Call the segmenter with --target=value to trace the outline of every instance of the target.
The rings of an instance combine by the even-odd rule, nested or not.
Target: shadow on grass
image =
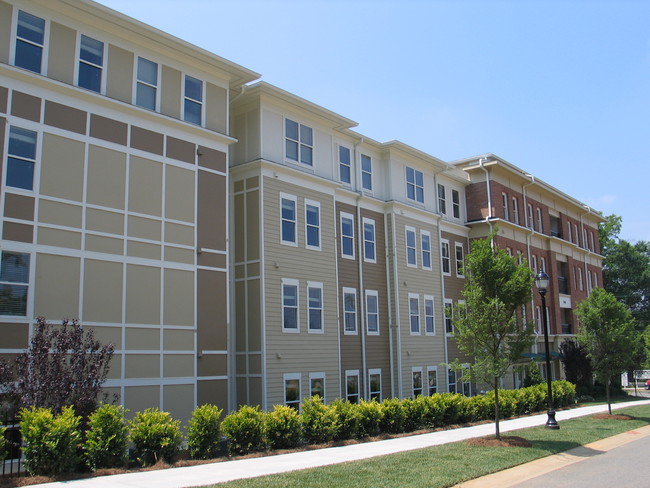
[[[604,453],[605,451],[598,450],[583,446],[580,443],[574,442],[543,440],[532,441],[534,447],[545,451],[552,455],[571,450],[575,450],[571,454],[579,457],[583,457],[587,458],[596,456]]]

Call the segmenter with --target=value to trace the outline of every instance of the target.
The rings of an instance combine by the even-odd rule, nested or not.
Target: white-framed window
[[[299,332],[299,280],[283,278],[282,281],[282,328],[283,332]]]
[[[532,204],[527,204],[527,218],[528,220],[527,225],[529,229],[535,230],[534,229],[533,209]]]
[[[437,371],[437,366],[427,366],[427,376],[428,396],[432,396],[438,392]]]
[[[7,154],[7,166],[5,172],[5,182],[6,186],[31,191],[33,190],[37,150],[37,140],[38,136],[36,132],[16,126],[10,126],[8,147]]]
[[[350,149],[344,146],[339,146],[339,177],[341,182],[349,184],[351,183],[351,154]]]
[[[456,275],[461,278],[465,276],[464,271],[464,246],[460,243],[455,243],[455,257],[456,271]]]
[[[412,397],[415,398],[422,395],[423,393],[422,375],[423,369],[422,367],[412,367]]]
[[[436,332],[435,327],[435,314],[434,297],[429,295],[424,295],[424,311],[425,333],[427,335],[435,335]]]
[[[296,196],[280,193],[281,229],[281,244],[297,246],[297,200]]]
[[[319,396],[325,403],[325,384],[326,374],[323,372],[313,372],[309,374],[310,390],[310,397]]]
[[[341,247],[341,253],[344,258],[354,259],[355,255],[354,234],[354,217],[352,214],[341,212],[340,215]]]
[[[321,250],[320,215],[320,203],[312,200],[305,199],[305,241],[306,248],[314,250]]]
[[[309,127],[289,119],[285,119],[285,144],[286,158],[293,161],[313,166],[313,129]]]
[[[577,274],[575,265],[572,269],[572,281],[574,286],[574,290],[577,290]]]
[[[101,94],[102,89],[104,50],[104,43],[88,36],[81,34],[80,39],[79,60],[78,64],[77,83],[78,86]]]
[[[461,384],[460,393],[461,393],[469,398],[472,394],[472,385],[470,381],[463,381],[461,378]],[[463,365],[463,370],[467,370],[469,369],[469,365]]]
[[[432,270],[431,249],[431,237],[429,231],[420,230],[421,244],[421,250],[422,268],[426,270]]]
[[[361,154],[361,168],[362,186],[364,190],[372,191],[373,187],[372,182],[372,161],[370,156],[365,155]]]
[[[451,393],[457,393],[457,375],[456,371],[455,371],[450,368],[448,368],[448,392]]]
[[[591,273],[587,270],[586,272],[587,282],[587,292],[590,293],[591,293],[592,289],[592,277]]]
[[[531,265],[532,263],[532,268],[534,272],[535,275],[537,275],[538,271],[538,266],[537,257],[536,255],[532,255],[531,260],[532,260]]]
[[[583,275],[583,273],[582,268],[578,268],[578,278],[579,290],[582,291],[584,290]]]
[[[344,324],[344,334],[357,334],[357,300],[356,289],[344,287],[343,290]]]
[[[378,402],[382,402],[381,385],[381,369],[379,368],[368,369],[369,400],[375,400]]]
[[[291,407],[298,411],[300,410],[301,392],[301,373],[286,373],[283,375],[284,391],[284,405]]]
[[[372,263],[376,263],[376,248],[375,225],[375,221],[371,219],[363,217],[364,249],[364,261]]]
[[[506,193],[502,193],[502,202],[503,216],[504,220],[509,220],[509,214],[508,197]]]
[[[423,173],[410,167],[406,167],[407,196],[408,199],[416,201],[420,203],[424,203]]]
[[[445,330],[446,334],[453,335],[455,330],[454,331],[453,318],[453,301],[450,299],[444,299],[444,308]]]
[[[0,316],[19,316],[23,317],[27,316],[28,297],[31,254],[4,250],[1,252],[0,271]]]
[[[520,221],[519,217],[518,202],[518,198],[513,196],[512,199],[512,204],[513,220],[515,224],[519,225]]]
[[[157,107],[158,79],[158,73],[159,67],[157,63],[141,57],[137,57],[137,69],[136,90],[135,105],[154,111]]]
[[[185,75],[184,80],[184,101],[183,120],[198,125],[202,125],[203,117],[203,81],[200,80],[189,75]]]
[[[536,306],[535,309],[535,330],[537,334],[541,334],[543,333],[542,326],[543,326],[542,321],[541,310],[540,306]]]
[[[543,224],[542,213],[541,209],[538,207],[536,208],[537,218],[537,230],[540,234],[544,232]]]
[[[308,332],[323,332],[323,326],[324,322],[323,317],[323,283],[307,281],[307,299],[308,321]]]
[[[541,257],[540,260],[540,270],[545,272],[545,273],[547,272],[546,267],[546,261],[544,257]]]
[[[567,239],[569,242],[573,242],[572,231],[572,227],[570,222],[567,222]]]
[[[359,370],[345,370],[346,380],[346,400],[351,403],[359,403],[360,397],[359,372]]]
[[[506,251],[508,255],[508,256],[512,257],[513,256],[512,249],[511,247],[506,247]]]
[[[40,74],[43,69],[43,59],[45,32],[46,24],[45,20],[19,9],[17,20],[15,49],[14,56],[14,65]]]
[[[379,321],[378,298],[378,291],[374,290],[365,290],[366,306],[366,315],[367,333],[370,335],[379,335]]]
[[[574,230],[575,244],[579,246],[580,245],[579,236],[578,225],[576,224],[574,224]]]
[[[446,189],[444,185],[438,183],[437,187],[438,205],[438,209],[441,214],[446,215],[447,211],[446,204]]]
[[[450,275],[451,273],[450,245],[447,240],[441,240],[441,255],[442,269],[443,275]]]
[[[417,250],[416,233],[415,228],[409,226],[405,226],[406,248],[406,256],[407,266],[412,267],[417,267]]]
[[[590,237],[590,249],[591,251],[595,251],[594,235],[593,231],[589,231]]]
[[[417,335],[421,334],[420,325],[419,294],[408,293],[409,307],[409,315],[410,331],[411,335]]]
[[[599,286],[598,281],[598,277],[597,272],[594,271],[593,274],[593,287],[596,288]]]
[[[453,217],[460,220],[461,216],[460,195],[460,194],[458,190],[453,189],[451,190],[452,196],[452,205]]]
[[[589,245],[587,235],[587,231],[584,227],[583,230],[583,248],[587,249]]]

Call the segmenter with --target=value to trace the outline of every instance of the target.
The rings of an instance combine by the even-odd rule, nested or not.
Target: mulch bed
[[[632,416],[623,414],[616,414],[600,413],[598,414],[593,414],[592,418],[600,420],[634,420],[637,418]]]
[[[499,439],[494,436],[486,436],[488,437],[474,438],[467,441],[467,445],[471,446],[492,447],[532,447],[532,444],[526,439],[516,436],[503,436]]]

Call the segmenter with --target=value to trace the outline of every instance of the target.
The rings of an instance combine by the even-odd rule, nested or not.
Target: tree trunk
[[[494,384],[495,400],[495,435],[497,440],[501,440],[500,434],[499,423],[500,411],[499,407],[498,386],[498,378],[495,378]]]
[[[610,385],[611,377],[607,377],[606,386],[606,396],[608,407],[608,411],[610,416],[612,413],[611,409],[610,390]]]

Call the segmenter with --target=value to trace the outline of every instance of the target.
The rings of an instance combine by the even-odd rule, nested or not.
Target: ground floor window
[[[289,373],[284,375],[284,404],[299,411],[300,405],[300,373]]]
[[[413,398],[415,398],[422,395],[423,391],[422,376],[422,367],[412,367],[412,394]]]
[[[310,397],[319,396],[325,402],[325,373],[310,373],[309,377],[310,381]]]
[[[430,396],[438,392],[437,385],[437,367],[433,366],[429,366],[427,369],[428,393],[429,397]]]
[[[359,383],[359,370],[351,370],[346,372],[346,399],[351,403],[359,403],[360,396]]]
[[[381,369],[369,369],[369,396],[370,400],[375,400],[378,402],[382,402],[381,389]]]

